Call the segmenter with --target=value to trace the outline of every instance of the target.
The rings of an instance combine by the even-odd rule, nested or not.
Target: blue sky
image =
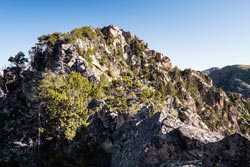
[[[27,54],[29,49],[37,42],[37,37],[41,35],[56,32],[67,32],[77,27],[88,25],[95,27],[100,27],[112,24],[131,32],[148,43],[150,48],[162,52],[172,60],[172,64],[181,68],[191,68],[200,70],[215,66],[221,67],[226,65],[237,64],[250,64],[250,0],[120,0],[37,0],[0,0],[0,67],[9,64],[7,61],[8,57],[15,55],[18,51],[22,51]]]

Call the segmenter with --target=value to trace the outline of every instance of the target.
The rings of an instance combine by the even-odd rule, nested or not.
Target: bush
[[[44,45],[46,44],[50,46],[55,46],[58,38],[62,35],[60,34],[62,33],[56,32],[55,33],[46,35],[43,35],[38,38],[39,43],[37,44],[40,45]]]
[[[174,67],[171,71],[174,79],[175,81],[179,81],[181,77],[180,69],[177,68],[179,67]]]
[[[136,53],[135,52],[138,61],[140,61],[141,55],[142,57],[142,52],[145,51],[147,46],[142,42],[138,40],[136,40],[134,44],[135,45]]]
[[[170,95],[175,95],[176,93],[175,87],[174,86],[172,82],[170,80],[167,84],[166,89],[167,89],[167,93]]]
[[[96,34],[94,30],[91,30],[93,29],[87,26],[84,27],[80,28],[77,28],[75,29],[71,32],[73,40],[80,39],[89,38],[87,39],[92,40],[96,39]]]
[[[14,56],[16,57],[9,57],[8,61],[10,61],[10,62],[15,64],[16,66],[26,64],[24,63],[28,62],[28,61],[27,57],[26,59],[24,53],[20,51],[17,55]]]
[[[109,66],[109,58],[107,54],[104,54],[102,57],[102,59],[100,59],[100,63],[103,67],[103,65]]]
[[[44,74],[42,79],[39,85],[39,94],[40,99],[45,100],[46,107],[41,113],[47,122],[44,126],[44,132],[47,137],[57,137],[72,140],[76,134],[76,130],[81,126],[87,126],[88,124],[87,120],[90,114],[87,108],[87,104],[90,98],[92,91],[92,86],[87,79],[82,77],[78,72],[72,72],[69,76],[57,75],[50,73]]]
[[[161,81],[157,83],[157,93],[161,95],[162,98],[165,98],[167,94],[167,89],[164,83],[164,82]]]
[[[123,84],[124,82],[126,85],[127,86],[130,88],[132,87],[133,83],[132,79],[130,77],[126,76],[122,77]]]
[[[108,37],[106,39],[106,43],[109,45],[113,44],[115,38],[114,37],[111,33],[110,33]]]
[[[142,90],[142,93],[140,97],[139,98],[141,102],[150,102],[151,99],[154,99],[155,95],[154,90],[153,92],[150,88],[146,88]]]
[[[85,50],[85,52],[79,49],[78,52],[88,63],[90,67],[92,66],[92,62],[93,60],[91,56],[92,55],[96,54],[95,53],[92,49],[88,48],[86,52]]]

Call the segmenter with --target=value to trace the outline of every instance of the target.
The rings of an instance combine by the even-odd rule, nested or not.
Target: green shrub
[[[122,79],[123,83],[127,84],[125,85],[131,88],[133,84],[133,82],[131,78],[127,76],[123,76]]]
[[[58,32],[54,32],[56,33],[45,35],[43,35],[38,38],[39,43],[37,44],[40,45],[44,45],[46,44],[50,46],[55,46],[58,39],[62,34]]]
[[[89,100],[91,96],[92,90],[92,86],[87,79],[82,77],[79,73],[73,72],[68,76],[59,75],[55,75],[52,73],[48,73],[44,74],[42,79],[39,85],[39,93],[38,95],[40,99],[45,100],[46,104],[46,108],[42,110],[42,114],[45,118],[47,122],[44,126],[44,132],[47,137],[54,137],[65,138],[69,140],[73,139],[76,133],[77,128],[88,125],[87,121],[90,114],[86,107]]]
[[[175,95],[176,93],[175,87],[174,86],[172,82],[170,81],[169,81],[166,86],[167,92],[169,95]]]
[[[104,65],[109,66],[109,56],[106,54],[104,54],[100,60],[100,64],[103,66]]]
[[[172,67],[171,73],[172,71],[173,78],[175,81],[179,81],[181,76],[180,69],[178,67],[174,67],[173,69]]]
[[[96,35],[95,31],[90,27],[86,26],[85,27],[79,28],[74,29],[71,33],[72,34],[72,38],[73,40],[80,39],[89,38],[87,39],[92,40],[96,39]]]
[[[20,53],[19,51],[17,55],[14,56],[16,57],[11,57],[13,56],[9,57],[8,61],[15,64],[16,66],[26,64],[24,63],[28,62],[28,61],[27,57],[26,59],[24,53],[20,51]]]
[[[93,49],[89,48],[88,47],[86,54],[89,55],[94,55],[95,53]]]
[[[140,82],[137,80],[133,83],[134,87],[139,88],[143,87],[142,86],[141,82]]]
[[[106,43],[109,45],[113,44],[113,43],[115,39],[115,37],[110,33],[108,37],[106,39]]]
[[[167,94],[167,89],[165,84],[163,83],[165,82],[161,82],[161,81],[157,83],[157,92],[155,93],[157,93],[163,98],[165,98]]]
[[[144,76],[144,79],[149,79],[151,75],[151,71],[150,68],[146,67],[148,68],[144,68],[143,67],[142,72]]]
[[[142,52],[146,50],[146,45],[142,42],[138,40],[136,40],[134,44],[135,45],[136,53],[135,52],[138,61],[140,61],[142,54]]]
[[[92,55],[96,54],[95,53],[92,49],[88,48],[87,51],[83,51],[79,49],[78,52],[88,63],[91,68],[92,66],[92,64],[93,60],[91,56]]]
[[[149,88],[145,88],[144,90],[143,88],[141,95],[140,94],[139,100],[142,102],[150,102],[151,99],[154,99],[155,95],[154,91]]]

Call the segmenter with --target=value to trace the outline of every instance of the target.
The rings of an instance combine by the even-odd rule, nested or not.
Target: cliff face
[[[215,86],[222,88],[224,91],[228,91],[242,94],[248,96],[250,95],[250,66],[244,65],[235,65],[233,66],[227,66],[221,69],[222,70],[217,70],[209,74],[209,75],[212,79]]]
[[[249,123],[250,99],[234,93],[227,93],[213,86],[213,82],[208,76],[196,71],[189,69],[182,71],[172,66],[169,58],[158,52],[148,48],[147,44],[131,33],[114,26],[110,26],[102,28],[83,27],[64,34],[56,33],[39,37],[39,42],[30,50],[31,60],[28,65],[24,65],[26,60],[21,53],[10,59],[15,65],[3,70],[0,75],[0,165],[5,166],[120,166],[181,166],[185,165],[204,166],[249,166],[249,138],[250,134]],[[238,148],[234,143],[241,143]]]

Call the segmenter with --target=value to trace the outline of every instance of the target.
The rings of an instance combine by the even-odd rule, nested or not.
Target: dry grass
[[[250,69],[250,65],[239,65],[239,68],[247,70]]]

